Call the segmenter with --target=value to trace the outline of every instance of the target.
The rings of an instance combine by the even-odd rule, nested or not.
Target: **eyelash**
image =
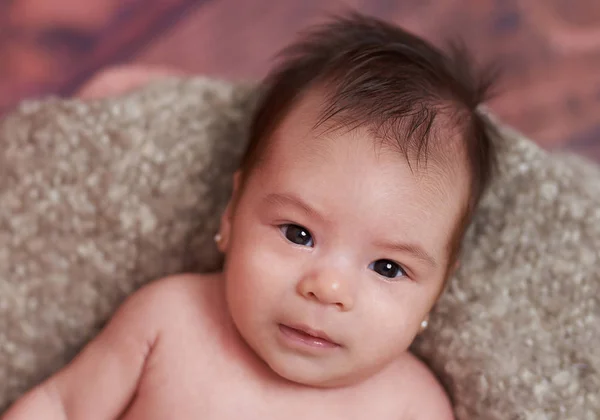
[[[314,239],[312,235],[309,230],[300,225],[291,223],[283,224],[278,226],[285,239],[291,243],[302,246],[314,247]],[[299,231],[304,232],[309,239],[311,244],[307,245],[297,242],[289,238],[287,235],[289,232],[289,228],[298,228]],[[299,234],[302,235],[302,233]]]
[[[306,247],[314,247],[314,240],[313,236],[308,229],[300,225],[291,223],[287,223],[278,225],[279,230],[287,241],[293,244]],[[407,271],[401,264],[389,259],[379,259],[370,263],[368,267],[381,277],[391,280],[399,277],[403,278],[408,277]],[[391,270],[395,275],[391,276],[384,275],[376,270],[376,266],[383,263],[385,267],[379,267],[383,269]],[[300,237],[295,239],[300,239],[300,243],[287,236],[290,228],[298,229],[296,233],[300,235]],[[301,243],[302,239],[308,239],[309,244],[305,244]],[[401,274],[400,276],[395,274]]]
[[[379,259],[369,264],[369,267],[379,275],[387,279],[406,278],[408,277],[406,270],[404,269],[402,265],[392,260],[386,259]],[[401,276],[395,275],[391,277],[384,275],[376,271],[375,270],[375,265],[379,263],[386,263],[387,266],[392,265],[393,270],[397,272],[396,274],[401,273]],[[388,268],[390,267],[385,267]]]

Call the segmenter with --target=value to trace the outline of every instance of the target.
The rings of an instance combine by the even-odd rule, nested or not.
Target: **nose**
[[[300,280],[297,286],[298,293],[305,298],[309,300],[313,300],[325,305],[331,305],[335,306],[342,311],[348,311],[352,309],[354,305],[354,292],[350,280],[346,279],[338,273],[333,273],[329,270],[321,271],[309,273]]]

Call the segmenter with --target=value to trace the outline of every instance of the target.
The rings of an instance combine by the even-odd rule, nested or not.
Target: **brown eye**
[[[288,241],[298,245],[306,246],[310,247],[314,246],[312,236],[309,231],[305,228],[301,226],[293,224],[285,224],[280,226],[280,229]]]
[[[370,264],[369,268],[376,272],[378,274],[384,277],[389,278],[404,277],[407,275],[403,268],[398,264],[393,261],[385,259],[381,259],[374,262]]]

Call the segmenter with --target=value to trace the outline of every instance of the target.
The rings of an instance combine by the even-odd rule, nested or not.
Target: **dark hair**
[[[452,261],[457,255],[462,237],[474,210],[491,178],[495,161],[495,149],[487,132],[485,121],[477,112],[477,107],[486,99],[494,77],[492,71],[476,75],[466,50],[459,44],[450,47],[447,55],[426,41],[398,27],[374,18],[353,13],[312,28],[298,41],[282,51],[279,63],[264,81],[264,90],[251,124],[249,144],[241,162],[242,178],[249,173],[263,155],[270,135],[302,95],[311,88],[323,87],[326,94],[326,105],[319,122],[334,121],[337,126],[350,129],[367,125],[382,140],[395,142],[409,160],[416,155],[417,165],[421,157],[427,158],[430,137],[435,134],[435,123],[439,115],[459,129],[471,175],[470,199],[450,247]]]

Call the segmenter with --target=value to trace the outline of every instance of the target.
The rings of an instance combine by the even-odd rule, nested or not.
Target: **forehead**
[[[367,128],[361,127],[353,130],[337,127],[333,128],[326,123],[317,125],[326,99],[317,90],[308,94],[293,108],[268,140],[269,145],[261,163],[255,168],[264,194],[275,191],[281,193],[294,193],[331,216],[331,220],[344,221],[364,226],[372,232],[391,229],[401,234],[421,236],[425,228],[432,230],[425,239],[432,243],[440,241],[444,247],[463,209],[468,196],[468,174],[462,157],[457,152],[452,159],[448,154],[440,159],[430,160],[426,166],[413,167],[399,150],[377,140]]]
[[[265,142],[267,146],[260,159],[261,164],[267,162],[274,164],[288,158],[297,163],[317,163],[321,157],[325,159],[324,165],[332,165],[339,161],[334,158],[340,153],[347,154],[360,149],[368,149],[365,158],[376,158],[371,164],[380,165],[383,170],[387,164],[406,167],[411,170],[411,176],[417,180],[435,183],[457,179],[468,181],[470,177],[465,150],[458,127],[448,118],[443,115],[439,115],[432,133],[433,138],[427,145],[423,160],[409,149],[406,153],[398,144],[406,143],[406,139],[402,138],[404,129],[388,130],[384,128],[377,134],[371,127],[364,125],[353,129],[334,117],[326,122],[322,120],[324,110],[330,105],[324,88],[312,88],[292,108]],[[359,167],[364,168],[368,166],[366,161]],[[406,135],[410,128],[406,127]]]
[[[357,110],[347,109],[339,104],[332,108],[334,102],[326,87],[319,85],[308,90],[297,100],[282,120],[276,123],[274,132],[268,133],[262,142],[264,144],[258,160],[264,160],[272,146],[294,146],[300,148],[304,146],[310,149],[310,153],[318,153],[320,148],[326,148],[332,143],[325,141],[356,130],[372,140],[373,146],[382,146],[388,152],[394,152],[401,155],[409,161],[409,165],[420,166],[430,161],[435,164],[432,171],[443,169],[450,173],[464,172],[468,177],[466,150],[462,130],[464,122],[460,118],[460,114],[455,114],[451,106],[440,104],[428,104],[435,118],[426,129],[410,118],[394,116],[386,120],[379,115],[371,114],[365,118]],[[294,144],[293,140],[305,140]],[[317,138],[316,142],[305,141]]]

